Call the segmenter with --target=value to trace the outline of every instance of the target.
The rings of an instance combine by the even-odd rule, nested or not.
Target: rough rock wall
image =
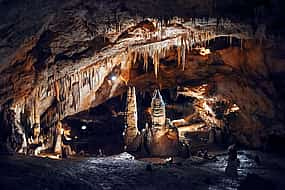
[[[177,92],[186,96],[190,96],[196,99],[194,107],[200,118],[209,126],[227,127],[234,140],[246,146],[258,148],[266,148],[270,135],[284,137],[284,114],[283,88],[277,88],[284,84],[284,78],[279,77],[277,82],[273,76],[280,76],[280,73],[284,73],[284,57],[280,56],[281,47],[275,47],[269,42],[261,44],[258,40],[248,40],[243,42],[243,46],[230,46],[212,53],[207,56],[198,56],[188,52],[187,55],[185,68],[178,67],[178,62],[177,51],[168,54],[167,59],[161,62],[159,77],[155,83],[155,76],[148,73],[134,77],[132,84],[140,87],[140,89],[155,88],[159,86],[166,89],[176,86],[189,87],[185,92]],[[177,65],[172,65],[173,60]],[[219,115],[221,111],[223,111],[222,116]],[[193,118],[196,114],[188,118]],[[228,114],[234,112],[236,114]]]
[[[235,135],[241,143],[249,146],[258,147],[266,146],[269,135],[284,136],[284,105],[282,95],[283,91],[275,86],[276,81],[273,80],[272,76],[274,76],[280,72],[284,73],[284,60],[284,59],[274,66],[280,65],[279,70],[274,70],[270,65],[275,61],[277,57],[273,52],[281,50],[265,44],[263,45],[250,41],[244,44],[244,49],[231,49],[222,50],[220,53],[224,62],[234,68],[235,74],[228,76],[216,76],[215,80],[217,84],[217,93],[223,97],[228,98],[235,102],[240,108],[240,113],[236,122],[233,122],[231,127]],[[282,84],[285,79],[284,78],[277,82]]]

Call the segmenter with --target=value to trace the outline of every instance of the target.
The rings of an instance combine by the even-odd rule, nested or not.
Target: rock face
[[[284,137],[284,101],[281,97],[284,93],[284,57],[282,47],[275,38],[268,38],[261,21],[268,22],[267,29],[282,34],[283,28],[274,25],[283,15],[279,7],[280,2],[273,1],[267,9],[265,4],[250,4],[244,17],[237,21],[236,16],[241,12],[232,15],[224,10],[228,7],[232,8],[244,5],[230,0],[219,2],[208,0],[156,1],[143,0],[137,1],[86,1],[76,0],[55,2],[50,0],[31,1],[4,0],[0,2],[0,53],[1,57],[0,64],[0,146],[7,150],[24,153],[33,147],[42,146],[44,138],[50,144],[54,144],[57,123],[66,117],[98,105],[110,98],[122,94],[126,91],[126,82],[141,89],[153,88],[158,85],[162,88],[181,86],[191,87],[211,82],[214,90],[206,96],[208,100],[197,98],[197,111],[208,125],[216,125],[222,122],[221,126],[229,128],[229,132],[241,143],[250,146],[259,147],[273,135]],[[206,110],[218,100],[229,103],[228,110],[234,103],[241,109],[234,121],[219,119],[215,110],[209,117]],[[225,36],[232,45],[205,56],[193,55],[196,46],[210,46],[215,50],[221,36]],[[247,16],[253,13],[261,13],[255,15],[253,25],[248,25]],[[270,11],[281,12],[278,16],[266,17]],[[229,19],[220,19],[225,15],[236,22]],[[117,80],[110,80],[115,73]],[[204,15],[208,19],[199,19]]]

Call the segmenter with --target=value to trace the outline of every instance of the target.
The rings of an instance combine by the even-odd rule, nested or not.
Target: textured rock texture
[[[142,89],[158,87],[165,88],[181,85],[189,87],[211,82],[215,87],[214,96],[238,105],[240,109],[236,121],[228,124],[230,132],[243,144],[258,147],[272,135],[284,136],[284,101],[282,97],[284,93],[284,48],[277,37],[285,31],[277,24],[284,16],[280,8],[284,1],[256,1],[249,3],[245,1],[234,2],[230,0],[226,1],[205,0],[157,1],[142,0],[136,1],[93,1],[73,0],[69,1],[33,0],[1,0],[0,5],[0,79],[1,141],[7,149],[23,153],[32,144],[38,144],[36,132],[40,126],[41,132],[41,144],[52,144],[56,123],[65,117],[96,106],[110,98],[125,92],[127,83]],[[220,40],[212,41],[226,35],[229,42],[239,39],[239,47],[229,47],[217,51],[214,55],[204,56],[191,55],[191,48],[198,45],[216,44]],[[206,123],[210,123],[217,118],[209,119],[206,115],[204,119]],[[147,72],[142,72],[138,65],[143,65]],[[115,75],[120,79],[113,81],[109,78]],[[174,15],[182,18],[172,19]],[[275,11],[276,15],[271,14]]]

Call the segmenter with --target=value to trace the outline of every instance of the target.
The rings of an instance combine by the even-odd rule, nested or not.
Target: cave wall
[[[221,56],[225,63],[230,65],[235,69],[235,73],[230,76],[214,76],[217,83],[217,94],[232,100],[240,107],[240,112],[237,120],[231,124],[232,132],[241,144],[253,147],[266,148],[269,135],[284,136],[284,105],[282,95],[282,90],[275,87],[275,81],[271,77],[280,72],[284,72],[284,67],[273,71],[269,65],[277,59],[271,52],[278,51],[277,49],[261,44],[257,44],[251,41],[245,44],[243,49],[228,49],[220,51]],[[283,65],[283,60],[278,64]],[[282,83],[283,78],[278,82]]]

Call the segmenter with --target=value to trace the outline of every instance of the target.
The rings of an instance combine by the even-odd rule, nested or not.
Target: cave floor
[[[217,157],[218,161],[206,161],[192,157],[191,159],[181,160],[177,162],[164,164],[151,164],[151,168],[147,167],[148,162],[137,160],[133,160],[132,156],[126,153],[113,156],[97,158],[94,157],[63,160],[54,160],[46,158],[42,158],[19,156],[0,156],[0,185],[1,189],[99,189],[152,189],[150,190],[162,189],[237,189],[245,177],[247,173],[255,173],[262,178],[271,182],[276,189],[283,189],[285,182],[285,160],[280,157],[253,151],[239,151],[240,167],[238,171],[239,175],[238,179],[232,179],[225,176],[224,171],[227,157],[225,153],[220,153]],[[258,155],[261,161],[259,165],[254,161],[255,155]]]

